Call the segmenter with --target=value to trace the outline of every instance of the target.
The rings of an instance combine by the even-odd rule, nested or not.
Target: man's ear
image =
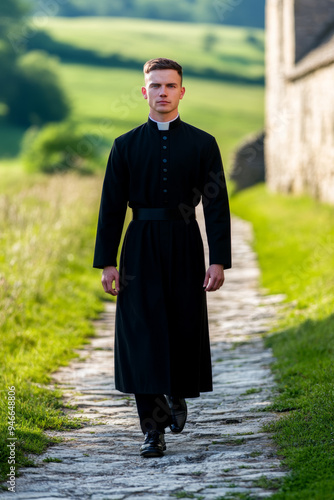
[[[146,100],[148,96],[147,95],[146,87],[143,86],[141,90],[142,91],[142,95],[143,95]]]
[[[181,100],[184,96],[185,92],[185,87],[182,87],[181,89],[180,98]]]

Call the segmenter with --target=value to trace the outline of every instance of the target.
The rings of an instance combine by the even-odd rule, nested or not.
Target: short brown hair
[[[147,74],[154,70],[163,70],[172,69],[177,71],[181,78],[181,82],[182,84],[183,73],[182,66],[175,61],[170,59],[164,58],[155,58],[157,59],[152,59],[148,61],[145,63],[143,68],[144,74]]]

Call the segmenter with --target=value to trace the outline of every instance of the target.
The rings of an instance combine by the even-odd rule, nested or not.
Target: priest
[[[93,266],[102,269],[102,284],[105,292],[117,297],[115,331],[115,386],[119,391],[135,395],[140,424],[145,437],[139,453],[144,457],[162,456],[166,448],[165,429],[168,425],[173,433],[182,432],[187,416],[186,398],[199,398],[200,392],[212,391],[212,378],[206,294],[219,289],[224,283],[224,270],[231,267],[231,247],[229,203],[221,157],[217,142],[213,136],[181,120],[178,111],[180,100],[184,98],[185,90],[182,81],[182,67],[172,59],[159,58],[148,61],[144,66],[145,85],[142,89],[143,98],[148,101],[149,113],[148,121],[115,139],[108,159],[101,198]],[[201,200],[203,205],[209,250],[209,268],[205,269],[203,245],[196,217],[196,207]],[[127,206],[131,207],[133,218],[126,230],[117,270],[117,257]]]

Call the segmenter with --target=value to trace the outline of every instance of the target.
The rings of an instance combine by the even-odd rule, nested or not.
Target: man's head
[[[180,76],[181,80],[181,84],[182,86],[183,73],[182,66],[175,61],[170,59],[164,58],[155,58],[157,59],[152,59],[148,61],[144,64],[143,70],[145,75],[145,80],[147,75],[152,71],[157,70],[175,70]]]
[[[182,67],[176,62],[172,60],[163,58],[153,59],[145,63],[144,67],[145,81],[145,85],[142,89],[142,93],[145,99],[147,99],[150,109],[150,116],[157,121],[168,121],[177,117],[179,101],[184,97],[185,89],[182,85]]]

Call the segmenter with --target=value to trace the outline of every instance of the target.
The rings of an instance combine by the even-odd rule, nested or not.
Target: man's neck
[[[178,111],[171,113],[172,114],[166,113],[158,113],[150,111],[149,116],[152,120],[159,123],[163,123],[170,122],[176,119],[179,115]]]

